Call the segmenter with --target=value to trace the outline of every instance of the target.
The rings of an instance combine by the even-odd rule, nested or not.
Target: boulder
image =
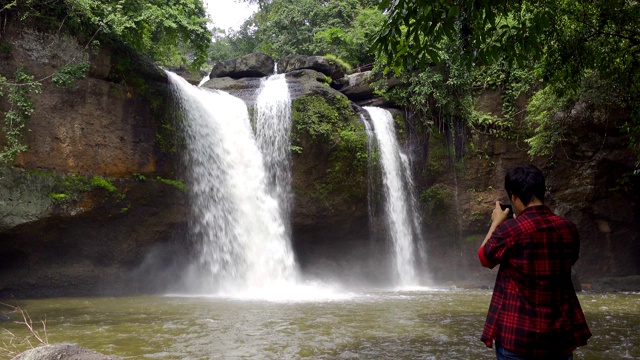
[[[194,72],[182,66],[176,68],[171,68],[167,70],[175,73],[180,76],[193,85],[199,85],[203,78],[207,75],[206,72]]]
[[[320,72],[330,77],[335,80],[343,78],[347,70],[345,66],[334,60],[321,56],[290,55],[283,58],[278,62],[278,72],[283,73],[291,72],[296,70],[309,69]]]
[[[261,78],[254,77],[235,79],[231,77],[221,77],[217,78],[212,78],[200,86],[200,87],[216,90],[222,90],[242,99],[249,105],[254,104],[257,96],[257,91],[260,87],[261,82]]]
[[[348,80],[348,85],[339,90],[351,100],[354,101],[359,101],[367,99],[371,99],[374,95],[374,90],[370,84],[373,80],[374,82],[374,77],[371,71],[362,72],[353,74],[347,76]]]
[[[231,77],[229,78],[237,79],[249,77],[264,77],[273,74],[275,63],[271,57],[263,53],[253,53],[238,58],[220,62],[214,64],[209,78]]]
[[[310,94],[315,94],[323,96],[343,96],[341,94],[330,87],[327,83],[327,77],[318,71],[306,69],[307,70],[296,70],[285,74],[289,88],[291,99],[294,100],[302,96]],[[234,79],[230,77],[222,77],[220,78],[213,78],[203,84],[202,87],[211,89],[224,91],[243,100],[249,107],[254,106],[262,78],[248,78]]]
[[[107,356],[92,350],[78,346],[68,345],[45,345],[28,350],[14,357],[13,360],[112,360],[116,358]]]
[[[393,104],[385,100],[379,99],[372,101],[371,100],[376,99],[375,89],[371,85],[372,83],[381,79],[382,77],[380,74],[368,71],[351,74],[347,76],[347,83],[338,89],[352,101],[359,103],[360,105],[386,107],[393,106]],[[389,76],[386,80],[386,85],[389,90],[401,83],[399,79],[393,76]]]

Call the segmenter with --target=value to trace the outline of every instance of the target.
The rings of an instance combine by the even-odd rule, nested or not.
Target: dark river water
[[[28,312],[38,330],[43,328],[38,322],[46,317],[46,332],[49,343],[70,343],[126,359],[440,359],[495,359],[495,353],[479,341],[491,294],[489,290],[438,290],[420,289],[409,291],[318,292],[311,288],[301,288],[295,297],[282,296],[260,301],[251,297],[223,297],[152,296],[109,298],[73,298],[19,301],[20,307]],[[606,293],[582,292],[579,297],[594,336],[587,345],[574,353],[574,359],[640,359],[640,293]],[[2,322],[0,326],[0,340],[5,343],[22,341],[28,334],[24,325]],[[10,313],[17,320],[19,314]]]

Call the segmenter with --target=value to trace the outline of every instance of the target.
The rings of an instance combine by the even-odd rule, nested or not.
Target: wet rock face
[[[0,298],[29,298],[61,296],[115,295],[161,291],[174,279],[177,266],[187,255],[180,235],[186,233],[186,194],[176,187],[154,180],[110,179],[112,190],[90,184],[73,189],[64,188],[65,182],[72,181],[71,176],[61,176],[54,173],[38,173],[16,170],[2,173],[5,178],[18,180],[11,185],[13,194],[33,193],[29,199],[20,194],[18,209],[26,209],[15,215],[11,224],[1,231],[0,252]]]
[[[348,76],[348,82],[346,86],[340,89],[341,93],[342,92],[354,101],[359,101],[367,99],[370,99],[374,97],[374,90],[370,84],[371,82],[375,80],[371,71],[366,71],[364,72],[352,74]]]
[[[509,169],[523,164],[532,163],[539,167],[546,176],[547,191],[545,202],[556,214],[570,219],[578,225],[581,241],[580,258],[574,267],[581,282],[590,283],[601,277],[636,275],[640,273],[640,246],[638,242],[640,205],[640,184],[634,174],[636,157],[628,148],[628,137],[610,126],[607,132],[593,121],[591,113],[575,111],[577,118],[572,119],[568,138],[551,158],[530,158],[526,152],[527,146],[523,141],[507,140],[481,134],[469,142],[473,147],[466,145],[457,166],[447,155],[448,144],[444,135],[432,135],[425,146],[427,150],[425,158],[416,162],[423,169],[417,180],[421,189],[427,229],[431,271],[439,279],[450,279],[460,276],[491,274],[478,267],[477,249],[488,229],[491,213],[496,200],[508,201],[504,188],[504,176]]]
[[[9,19],[3,32],[3,41],[11,44],[11,52],[0,61],[0,74],[10,79],[16,68],[22,67],[37,79],[45,79],[64,65],[69,57],[88,61],[89,74],[69,88],[61,89],[46,81],[42,81],[42,93],[31,96],[35,112],[28,122],[24,140],[27,150],[18,156],[14,163],[0,167],[0,297],[82,296],[100,294],[119,294],[156,291],[163,285],[148,277],[149,283],[133,275],[155,267],[173,266],[174,260],[158,255],[155,262],[148,260],[148,253],[175,246],[186,225],[186,197],[184,192],[165,180],[176,180],[178,158],[173,140],[177,137],[165,107],[168,102],[167,77],[163,71],[136,53],[122,46],[102,47],[95,53],[85,53],[82,44],[72,37],[52,32],[31,33],[28,29],[21,29]]]
[[[263,77],[273,74],[275,63],[271,57],[262,53],[252,53],[239,58],[215,63],[209,77],[214,78],[229,77],[233,79],[238,79],[248,77]]]
[[[81,61],[90,63],[88,75],[67,88],[61,89],[48,80],[42,81],[41,94],[30,94],[35,112],[29,120],[24,140],[29,150],[20,154],[13,165],[27,169],[45,169],[71,173],[96,174],[107,176],[128,176],[133,172],[142,173],[170,171],[166,156],[157,145],[156,134],[160,131],[161,123],[150,105],[150,99],[156,96],[167,97],[167,78],[163,71],[139,55],[121,46],[103,47],[96,53],[86,51],[78,41],[70,36],[18,29],[10,20],[2,39],[11,45],[11,51],[0,65],[0,73],[10,79],[17,68],[23,68],[36,79],[47,79],[70,61]],[[39,46],[47,43],[44,49]],[[144,82],[146,86],[137,86]],[[163,111],[157,106],[157,111]]]

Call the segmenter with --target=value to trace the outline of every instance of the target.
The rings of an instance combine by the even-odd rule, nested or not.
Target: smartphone
[[[500,205],[502,210],[505,211],[503,210],[509,209],[509,212],[507,216],[507,219],[514,218],[514,214],[512,205],[508,205],[504,204],[501,203]]]

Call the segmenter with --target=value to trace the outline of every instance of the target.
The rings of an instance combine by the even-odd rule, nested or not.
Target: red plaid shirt
[[[500,265],[488,313],[481,339],[490,348],[494,339],[505,348],[519,355],[544,358],[552,354],[567,355],[579,346],[585,345],[591,334],[571,282],[571,267],[578,260],[579,248],[579,235],[575,224],[552,213],[547,206],[528,206],[517,218],[507,220],[499,225],[485,245],[478,252],[481,263],[490,268]]]

